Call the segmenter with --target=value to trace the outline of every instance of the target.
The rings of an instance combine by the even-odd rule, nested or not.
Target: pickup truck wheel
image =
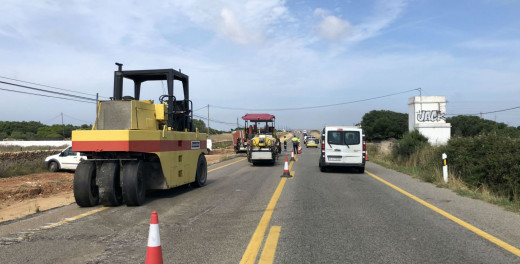
[[[204,186],[206,182],[207,178],[207,163],[206,159],[204,155],[199,155],[197,166],[195,181],[189,185],[196,188]]]
[[[144,163],[141,161],[130,161],[123,165],[122,191],[124,201],[126,202],[127,206],[139,206],[145,203],[146,197],[146,187],[143,172]]]
[[[96,166],[95,162],[83,161],[78,164],[74,175],[73,186],[74,195],[76,203],[81,207],[91,207],[97,205],[99,201],[99,193],[98,186],[96,186]]]
[[[117,206],[121,205],[122,201],[122,189],[120,183],[120,167],[118,161],[106,161],[101,165],[98,176],[99,188],[100,203],[105,206]]]
[[[53,161],[51,161],[48,166],[49,171],[52,172],[57,172],[59,170],[59,166],[57,162]]]

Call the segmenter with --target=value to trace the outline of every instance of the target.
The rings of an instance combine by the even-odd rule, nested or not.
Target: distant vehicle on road
[[[79,152],[72,151],[70,146],[58,154],[53,155],[49,156],[45,159],[45,166],[48,170],[52,172],[56,172],[59,170],[75,170],[81,160],[86,160],[88,157]]]
[[[308,136],[310,137],[307,137],[306,142],[305,141],[306,148],[312,147],[316,147],[317,148],[319,143],[319,139],[316,138],[312,136]]]

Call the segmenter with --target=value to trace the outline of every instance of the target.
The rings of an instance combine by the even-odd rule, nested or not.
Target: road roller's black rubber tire
[[[196,188],[204,186],[206,184],[207,176],[207,162],[205,156],[201,154],[198,159],[196,173],[195,181],[190,184],[191,186]]]
[[[139,206],[145,203],[146,197],[146,186],[144,177],[143,172],[144,163],[141,161],[131,161],[123,164],[122,190],[123,198],[125,203],[129,206]]]
[[[118,206],[122,204],[123,199],[122,194],[122,190],[120,182],[120,170],[119,161],[104,161],[98,171],[98,175],[97,175],[99,186],[99,200],[101,205],[108,206]]]
[[[96,206],[99,202],[99,192],[98,187],[96,184],[96,166],[95,162],[89,161],[83,161],[78,164],[75,173],[73,183],[73,187],[75,200],[78,205],[82,207],[89,207]]]
[[[57,172],[59,170],[59,166],[57,162],[55,161],[51,161],[48,166],[48,170],[51,172]]]

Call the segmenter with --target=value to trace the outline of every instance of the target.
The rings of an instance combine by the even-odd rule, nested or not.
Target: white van
[[[345,167],[356,167],[360,173],[364,173],[366,158],[366,149],[365,136],[361,127],[353,126],[325,126],[321,133],[321,153],[319,163],[320,171],[325,172],[328,167],[340,166]]]
[[[52,172],[56,172],[59,170],[75,170],[78,165],[82,160],[86,160],[87,156],[79,152],[75,152],[71,150],[71,146],[67,147],[69,148],[64,149],[61,153],[49,156],[45,159],[44,163],[46,168],[47,168]]]

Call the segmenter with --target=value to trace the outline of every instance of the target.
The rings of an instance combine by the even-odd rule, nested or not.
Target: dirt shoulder
[[[3,222],[24,217],[31,214],[70,204],[75,202],[73,192],[73,182],[74,172],[63,172],[53,173],[49,172],[47,173],[35,174],[6,178],[0,178],[0,222]],[[206,156],[208,166],[236,156],[232,149],[219,150],[212,151],[212,154]]]

